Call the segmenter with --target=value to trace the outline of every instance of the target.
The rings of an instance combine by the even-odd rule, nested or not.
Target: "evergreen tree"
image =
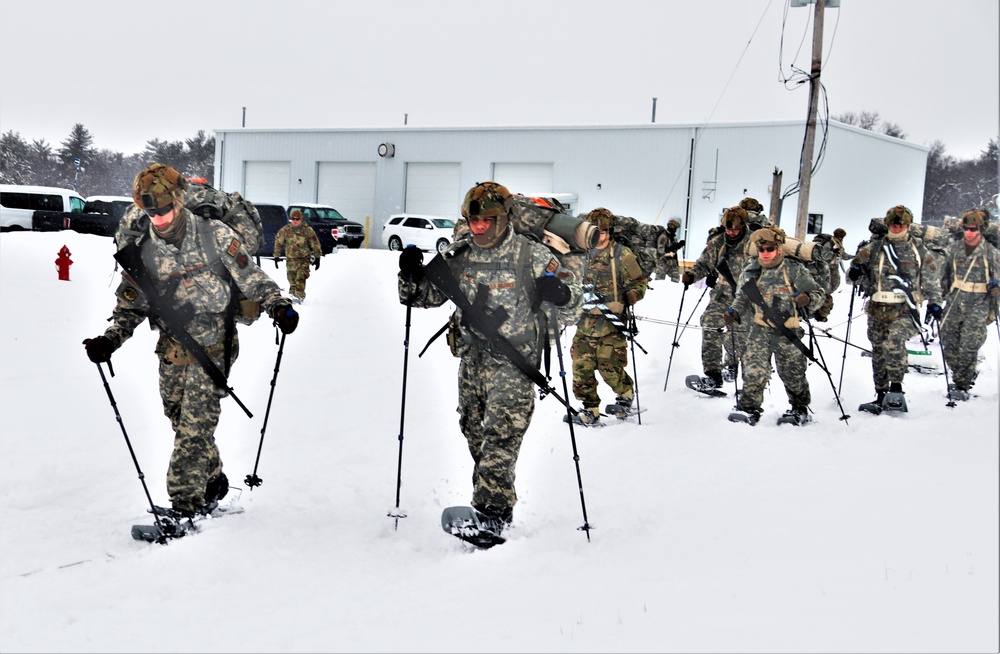
[[[0,136],[0,183],[24,185],[31,184],[33,179],[33,175],[30,165],[28,143],[16,132],[11,130]]]

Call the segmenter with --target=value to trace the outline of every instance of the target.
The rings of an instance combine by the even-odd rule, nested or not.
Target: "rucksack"
[[[614,240],[629,248],[635,255],[644,277],[648,279],[656,269],[656,230],[654,226],[643,223],[632,217],[615,215],[614,230]]]

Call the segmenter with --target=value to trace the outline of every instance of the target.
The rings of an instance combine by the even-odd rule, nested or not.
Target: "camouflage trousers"
[[[633,391],[633,381],[626,371],[628,361],[627,350],[627,342],[624,336],[617,332],[600,337],[582,335],[578,329],[572,342],[571,353],[573,364],[573,394],[587,408],[597,407],[601,405],[595,371],[599,371],[604,380],[618,396],[631,395]]]
[[[703,370],[706,374],[714,372],[721,373],[724,364],[726,368],[735,368],[739,362],[746,343],[746,331],[737,327],[731,334],[722,330],[726,325],[723,317],[729,307],[731,299],[728,293],[718,295],[713,292],[713,296],[701,316],[700,321],[703,328],[702,339],[702,362]],[[745,315],[743,325],[747,322]],[[723,361],[723,351],[725,356]]]
[[[873,380],[876,391],[888,391],[891,383],[896,382],[901,383],[907,370],[908,360],[906,341],[917,333],[906,304],[890,304],[870,302],[865,309],[868,316],[867,334],[871,345]]]
[[[192,360],[183,349],[162,334],[156,348],[159,356],[159,388],[165,415],[169,418],[175,437],[167,475],[167,489],[173,508],[180,510],[195,510],[204,504],[204,495],[208,481],[222,473],[222,463],[214,436],[221,410],[220,402],[226,393],[215,385],[200,364]],[[222,343],[205,349],[207,353],[220,370],[224,369]],[[238,341],[234,338],[232,361],[236,360]]]
[[[310,258],[297,258],[293,259],[286,259],[286,274],[289,285],[289,293],[295,297],[300,299],[305,298],[305,294],[306,281],[310,276]]]
[[[958,388],[965,390],[971,388],[975,375],[979,350],[986,341],[988,334],[988,320],[990,309],[989,297],[984,293],[980,294],[962,292],[950,296],[939,332],[944,351],[945,362],[952,375],[952,380]]]
[[[534,408],[534,385],[523,372],[500,355],[495,356],[474,345],[462,358],[459,367],[459,423],[473,459],[473,505],[482,508],[486,507],[497,514],[512,510],[517,500],[515,488],[515,469],[523,437],[530,423]]]
[[[772,353],[779,377],[783,383],[789,403],[796,408],[807,408],[811,401],[810,390],[806,376],[807,358],[787,337],[777,330],[754,324],[750,330],[742,360],[743,366],[743,388],[739,396],[738,409],[759,409],[762,403],[764,390],[770,381],[771,373],[771,359]],[[798,328],[793,330],[800,338],[804,333],[802,329]]]
[[[661,257],[658,261],[655,270],[655,275],[657,279],[669,279],[675,282],[680,282],[680,274],[678,261],[676,257]]]

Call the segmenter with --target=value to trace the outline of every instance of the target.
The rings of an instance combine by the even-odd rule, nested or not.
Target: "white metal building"
[[[781,191],[797,182],[805,122],[774,122],[700,126],[662,125],[571,127],[296,129],[246,129],[216,130],[215,181],[220,189],[240,192],[251,201],[287,205],[294,202],[318,202],[334,206],[347,218],[370,225],[370,247],[382,247],[379,234],[389,214],[407,212],[457,217],[464,193],[479,181],[496,180],[514,192],[558,197],[577,215],[600,206],[644,222],[665,225],[670,218],[678,218],[689,245],[684,258],[697,257],[709,229],[718,224],[722,211],[747,196],[756,197],[769,212],[773,172],[782,171]],[[830,120],[822,161],[812,177],[810,194],[811,234],[845,228],[849,245],[864,239],[869,221],[899,203],[908,206],[919,221],[928,148]],[[795,229],[798,194],[785,199],[779,223],[791,234]],[[816,153],[820,156],[823,134],[817,132]]]

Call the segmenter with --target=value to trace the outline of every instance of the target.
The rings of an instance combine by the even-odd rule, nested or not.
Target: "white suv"
[[[414,245],[422,250],[440,252],[447,248],[452,242],[455,223],[452,219],[435,216],[416,214],[396,214],[391,216],[383,227],[382,236],[382,242],[391,250],[398,251],[409,245]]]

